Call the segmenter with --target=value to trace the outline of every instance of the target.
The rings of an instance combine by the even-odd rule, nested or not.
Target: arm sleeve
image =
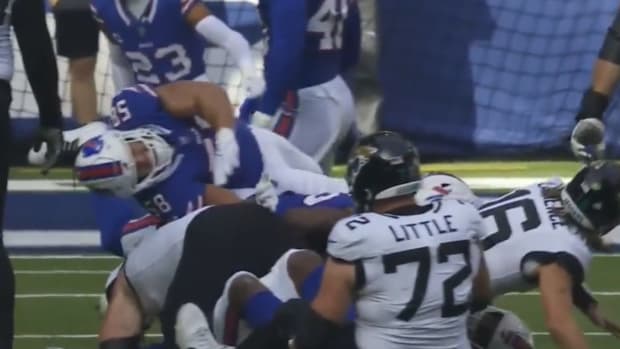
[[[44,5],[40,0],[19,0],[14,4],[12,16],[12,23],[22,56],[24,67],[36,101],[39,109],[40,117],[40,122],[43,127],[62,127],[62,115],[58,89],[58,70],[55,56],[49,32],[46,23]]]
[[[208,15],[196,24],[195,30],[207,40],[223,48],[233,57],[244,77],[252,76],[256,73],[256,68],[253,63],[251,48],[247,40],[239,33],[231,29],[223,22],[213,15]]]
[[[271,25],[269,29],[269,49],[265,59],[265,72],[266,90],[257,111],[270,115],[274,115],[283,100],[287,90],[296,90],[303,54],[307,21],[306,7],[305,0],[275,0],[270,5],[270,11]]]
[[[109,42],[109,53],[111,65],[111,69],[112,77],[116,90],[119,91],[124,88],[134,85],[136,83],[134,77],[133,71],[129,62],[123,54],[120,47],[112,42]]]
[[[361,50],[361,19],[357,0],[351,0],[349,6],[349,10],[346,18],[344,22],[343,35],[342,62],[341,72],[346,73],[351,69],[358,64]]]

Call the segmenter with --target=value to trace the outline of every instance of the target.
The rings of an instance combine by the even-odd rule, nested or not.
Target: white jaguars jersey
[[[144,314],[148,319],[157,316],[163,307],[168,288],[172,281],[182,254],[184,241],[187,228],[195,216],[212,206],[207,206],[196,210],[178,219],[164,225],[146,235],[140,242],[128,255],[124,264],[124,272],[139,300]]]
[[[471,204],[451,199],[445,199],[434,203],[423,212],[409,215],[394,215],[366,213],[342,220],[333,228],[328,241],[328,253],[333,258],[354,262],[356,267],[356,281],[360,284],[357,294],[356,342],[361,349],[442,348],[470,348],[466,332],[466,322],[474,277],[478,271],[481,253],[475,240],[482,232],[482,219],[479,213]]]
[[[543,190],[561,184],[556,182],[545,182],[518,189],[498,199],[485,203],[480,209],[486,228],[487,234],[483,240],[484,253],[490,275],[492,288],[495,295],[500,295],[509,292],[525,291],[537,287],[535,282],[537,266],[557,260],[568,267],[571,275],[580,283],[592,259],[592,253],[580,236],[575,226],[567,223],[557,212],[556,208],[561,207],[561,199],[544,198]]]

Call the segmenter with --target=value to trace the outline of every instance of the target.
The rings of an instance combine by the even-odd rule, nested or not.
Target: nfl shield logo
[[[140,37],[144,37],[146,33],[146,28],[143,26],[139,26],[138,29],[138,33]]]

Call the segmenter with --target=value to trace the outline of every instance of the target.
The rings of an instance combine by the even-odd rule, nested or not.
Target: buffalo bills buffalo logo
[[[86,142],[82,147],[82,153],[84,157],[89,157],[100,153],[103,147],[103,141],[100,137],[96,137]]]

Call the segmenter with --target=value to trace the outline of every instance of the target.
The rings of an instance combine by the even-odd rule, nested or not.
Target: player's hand
[[[215,154],[213,168],[213,172],[214,184],[220,186],[226,184],[228,180],[228,178],[240,164],[239,153],[239,147],[233,130],[229,128],[220,128],[215,135]]]
[[[246,94],[246,98],[255,98],[260,96],[264,93],[266,85],[264,78],[262,73],[257,73],[246,77],[244,77],[243,86]]]
[[[37,164],[41,166],[41,174],[47,175],[49,171],[57,162],[62,151],[63,145],[63,132],[58,128],[49,128],[43,127],[39,129],[33,145],[33,151],[36,153],[43,152],[42,158]]]
[[[268,209],[273,212],[275,212],[278,204],[278,197],[276,189],[273,183],[270,178],[267,174],[263,173],[260,179],[255,188],[256,192],[255,195],[255,200],[257,204]]]
[[[274,121],[274,117],[265,113],[258,111],[257,111],[253,113],[251,120],[251,125],[257,127],[263,128],[271,130],[273,127]]]
[[[602,159],[604,157],[605,145],[604,138],[605,126],[601,121],[595,118],[587,118],[578,121],[573,130],[571,136],[571,149],[575,156],[581,161],[587,163],[593,161]]]

